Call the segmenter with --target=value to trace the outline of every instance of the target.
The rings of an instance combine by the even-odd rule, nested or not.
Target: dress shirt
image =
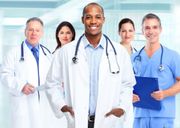
[[[93,45],[91,45],[85,36],[83,37],[84,47],[87,55],[87,59],[89,67],[90,75],[89,74],[90,78],[90,90],[89,107],[89,115],[95,115],[97,101],[98,91],[99,75],[99,66],[101,59],[102,54],[104,49],[105,41],[105,39],[103,35],[98,45],[94,49]]]

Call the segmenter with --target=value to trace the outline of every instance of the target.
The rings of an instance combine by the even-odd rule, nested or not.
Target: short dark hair
[[[144,22],[146,19],[157,19],[160,25],[161,28],[161,22],[160,18],[156,15],[152,13],[149,13],[145,15],[142,20],[142,26]]]
[[[129,18],[125,18],[120,21],[118,27],[119,25],[118,29],[120,33],[121,28],[123,24],[128,23],[132,24],[132,25],[135,31],[135,26],[133,21]]]
[[[56,48],[57,50],[60,46],[61,48],[61,42],[59,41],[58,34],[62,27],[67,26],[71,31],[73,35],[71,42],[72,41],[75,39],[75,34],[76,36],[75,30],[73,26],[70,22],[66,21],[64,21],[62,22],[57,26],[55,35],[56,37],[57,47]]]
[[[38,21],[43,27],[44,25],[44,24],[42,20],[40,18],[36,17],[31,17],[33,18],[29,18],[26,23],[26,27],[27,26],[29,22],[34,21]]]
[[[104,15],[104,10],[102,6],[97,3],[93,2],[88,4],[83,8],[82,17],[84,17],[86,12],[85,12],[87,7],[91,5],[94,5],[100,7],[102,11],[103,17]]]

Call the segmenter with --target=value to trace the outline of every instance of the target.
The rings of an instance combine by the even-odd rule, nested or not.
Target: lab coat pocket
[[[107,117],[106,116],[102,125],[103,128],[116,128],[117,126],[118,123],[119,125],[120,118],[117,117],[113,115],[111,115]],[[118,128],[121,128],[121,126],[118,126]]]
[[[74,116],[73,118],[69,112],[65,112],[64,114],[67,120],[67,122],[68,128],[75,128],[75,123]]]
[[[19,86],[23,86],[25,85],[19,85],[20,84],[22,84],[23,81],[23,83],[29,81],[27,79],[29,75],[29,74],[26,61],[23,62],[18,62],[15,64],[14,73],[15,78],[16,77],[18,84]]]

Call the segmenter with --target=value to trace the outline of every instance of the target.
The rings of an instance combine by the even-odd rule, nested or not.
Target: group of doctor
[[[72,25],[68,22],[63,22],[57,27],[56,32],[57,47],[52,55],[46,47],[39,43],[43,33],[43,22],[37,17],[30,18],[26,23],[25,34],[26,38],[21,45],[16,47],[9,51],[3,62],[1,69],[1,81],[8,89],[11,99],[11,112],[12,116],[11,124],[11,128],[40,128],[61,127],[61,124],[54,126],[54,121],[59,122],[56,118],[66,117],[68,128],[157,128],[173,128],[175,116],[175,95],[180,92],[180,58],[179,54],[163,46],[162,52],[160,41],[160,35],[162,28],[159,17],[154,14],[148,14],[143,18],[142,25],[142,31],[147,41],[145,47],[140,51],[141,61],[135,59],[139,52],[131,45],[135,32],[135,27],[133,21],[127,17],[119,22],[119,34],[121,37],[121,45],[110,40],[106,35],[102,33],[102,28],[105,21],[104,10],[98,3],[89,3],[83,8],[82,19],[85,29],[84,33],[79,39],[75,40],[75,31]],[[159,111],[134,107],[134,113],[132,103],[141,100],[138,95],[133,94],[133,87],[136,82],[134,76],[157,77],[159,81],[159,86],[160,90],[151,94],[154,99],[162,101],[162,109]],[[157,70],[161,63],[164,69],[163,71]],[[163,51],[163,59],[161,57]]]

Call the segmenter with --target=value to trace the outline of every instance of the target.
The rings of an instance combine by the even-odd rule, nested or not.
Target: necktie
[[[34,46],[31,50],[36,60],[37,64],[39,64],[39,57],[37,53],[37,50]]]
[[[40,80],[39,67],[39,57],[37,52],[39,51],[37,50],[34,46],[31,50],[33,54],[33,55],[35,58],[37,63],[38,77],[38,86],[40,86]],[[38,99],[40,102],[40,94],[38,90]]]

